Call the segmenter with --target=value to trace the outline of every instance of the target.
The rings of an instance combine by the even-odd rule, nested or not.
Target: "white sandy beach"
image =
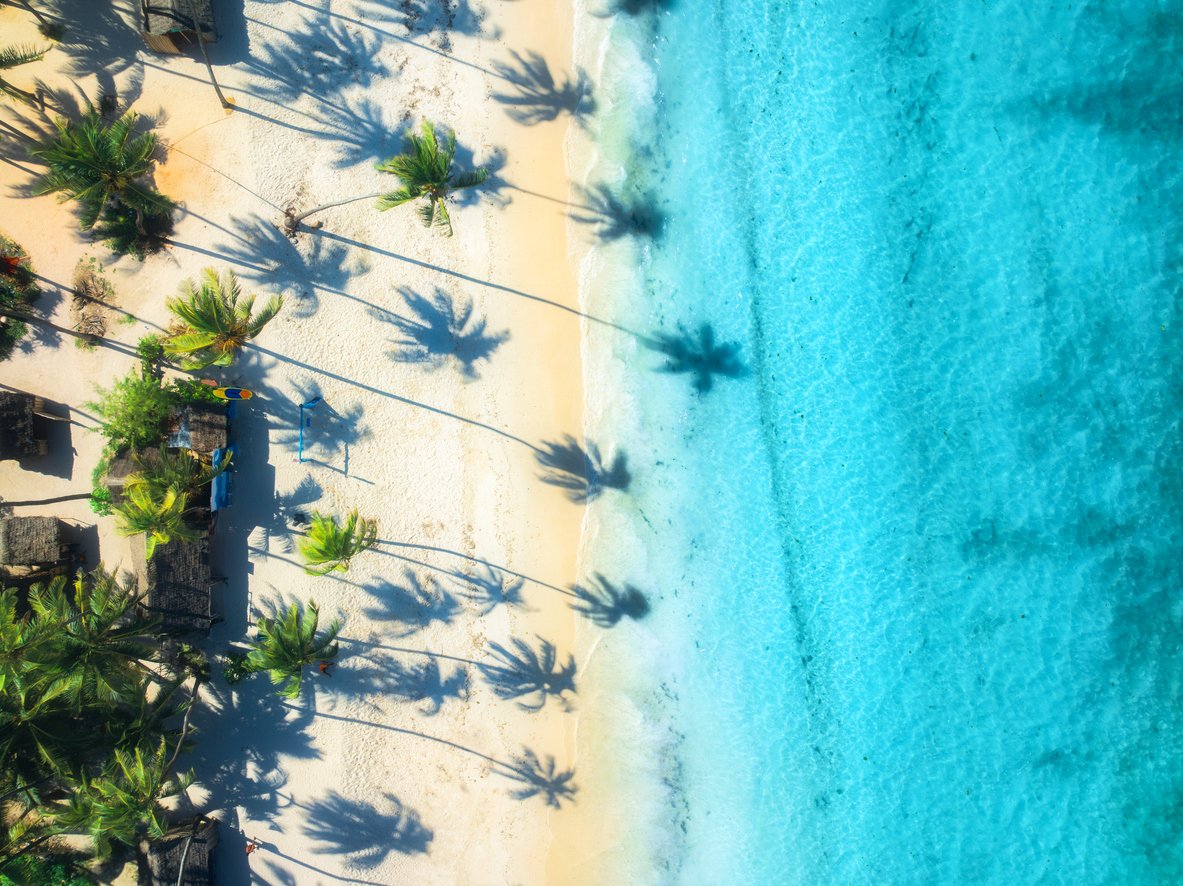
[[[391,669],[428,660],[392,647],[430,650],[479,661],[490,643],[544,637],[566,654],[575,642],[574,617],[559,590],[577,580],[582,507],[539,480],[533,445],[581,432],[580,320],[567,240],[564,114],[530,126],[510,119],[497,94],[518,94],[495,66],[536,51],[559,80],[571,69],[570,9],[534,0],[453,5],[452,29],[436,28],[437,8],[409,23],[404,10],[424,6],[353,0],[216,3],[221,40],[209,49],[219,80],[238,110],[222,112],[198,56],[157,56],[134,31],[134,5],[124,0],[70,22],[65,47],[14,73],[13,82],[77,87],[88,96],[113,82],[139,113],[155,117],[168,156],[155,173],[159,188],[182,204],[171,248],[142,262],[113,256],[79,232],[73,207],[23,194],[36,169],[4,163],[0,230],[21,242],[48,286],[40,304],[59,326],[70,326],[68,285],[76,262],[86,254],[101,260],[133,324],[112,323],[108,335],[128,345],[168,320],[163,299],[205,267],[233,268],[250,292],[285,294],[286,308],[223,377],[256,391],[233,425],[238,452],[233,507],[217,525],[213,569],[228,578],[213,600],[223,618],[204,648],[215,654],[246,638],[249,624],[281,601],[312,600],[343,619],[340,665],[330,679],[309,674],[310,687],[285,710],[261,675],[232,695],[217,677],[198,725],[193,804],[223,821],[219,881],[271,883],[527,884],[575,882],[578,832],[562,818],[595,813],[513,798],[497,766],[527,747],[579,772],[574,739],[576,716],[552,705],[535,714],[495,697],[472,668],[470,694],[434,705],[402,699],[390,690]],[[71,410],[73,458],[52,477],[0,463],[0,493],[8,502],[86,492],[102,445],[85,401],[137,363],[125,348],[82,349],[51,332],[0,366],[2,384],[40,395]],[[403,133],[425,119],[457,131],[459,166],[488,163],[494,178],[462,197],[453,212],[454,239],[422,228],[411,206],[380,213],[369,199],[326,211],[293,243],[278,230],[283,211],[393,187],[373,164],[403,149]],[[404,290],[428,296],[437,289],[487,317],[489,331],[509,334],[469,380],[452,363],[434,368],[391,360],[391,312],[405,314]],[[275,513],[279,503],[376,517],[382,542],[339,577],[306,576]],[[452,573],[479,573],[475,557],[525,576],[525,609],[478,611]],[[53,513],[97,526],[101,558],[112,568],[130,563],[130,545],[80,500],[16,513]],[[3,6],[0,16],[6,42],[39,42],[28,14]],[[457,606],[428,615],[406,596],[415,579],[450,596]],[[312,415],[304,464],[295,458],[299,404],[315,395],[325,399]],[[246,838],[257,838],[262,849],[246,858]]]

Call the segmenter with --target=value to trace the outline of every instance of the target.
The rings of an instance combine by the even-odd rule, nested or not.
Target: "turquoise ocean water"
[[[626,495],[610,493],[595,504],[589,563],[630,577],[652,594],[655,608],[627,644],[638,657],[631,677],[651,786],[636,792],[651,857],[634,868],[679,883],[1174,883],[1183,881],[1183,652],[1180,316],[1183,2],[879,1],[683,0],[655,17],[617,18],[593,52],[600,109],[592,125],[599,152],[587,179],[651,198],[666,220],[661,238],[630,237],[599,247],[584,265],[585,309],[642,335],[589,326],[589,434],[626,452],[636,480]],[[699,394],[643,342],[655,332],[696,332],[706,323],[720,342],[736,342],[749,373]]]

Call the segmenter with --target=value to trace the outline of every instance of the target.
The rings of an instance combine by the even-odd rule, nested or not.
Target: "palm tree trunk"
[[[136,208],[135,213],[135,226],[138,234],[141,236],[146,238],[148,235],[144,222],[144,216],[142,211]]]
[[[34,506],[59,503],[69,501],[89,499],[91,495],[91,492],[74,494],[39,500],[11,501],[3,500],[0,504],[6,507]]]
[[[190,719],[193,711],[197,704],[202,681],[197,678],[193,690],[190,705],[183,720],[181,734],[174,752],[164,770],[166,775],[171,770],[179,756],[190,727]]]
[[[195,0],[189,0],[188,4],[197,39],[197,43],[209,76],[212,85],[223,109],[232,109],[234,105],[225,98],[215,77],[202,34],[200,23],[197,12]]]
[[[367,199],[376,199],[381,196],[384,191],[371,194],[348,198],[343,200],[322,204],[297,215],[294,209],[290,207],[285,211],[284,228],[290,236],[297,232],[302,221],[306,218],[327,209]]]

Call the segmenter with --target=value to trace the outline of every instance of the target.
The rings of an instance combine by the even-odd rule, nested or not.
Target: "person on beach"
[[[248,842],[245,847],[245,854],[248,856],[258,849],[258,844],[256,839],[252,837]]]
[[[319,669],[321,674],[331,677],[333,675],[329,672],[329,668],[336,663],[329,661],[319,661]]]

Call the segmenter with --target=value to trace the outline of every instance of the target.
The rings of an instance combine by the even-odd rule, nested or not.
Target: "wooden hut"
[[[0,567],[7,569],[24,568],[33,569],[50,567],[67,558],[67,549],[63,542],[61,521],[53,517],[9,517],[0,520]]]
[[[44,411],[45,405],[41,398],[23,392],[1,391],[0,396],[0,460],[9,459],[19,459],[24,457],[48,454],[48,441],[44,435],[40,435],[34,424],[34,416]]]
[[[141,463],[151,465],[160,463],[160,454],[158,449],[148,449],[139,451],[125,450],[121,451],[110,463],[104,475],[103,483],[110,490],[114,503],[121,503],[124,499],[124,493],[128,477],[142,471]]]
[[[149,616],[160,619],[163,632],[179,634],[198,632],[208,635],[212,619],[211,590],[215,582],[210,568],[208,539],[203,538],[192,541],[173,541],[156,547],[153,556],[144,566],[148,592],[143,606]]]
[[[169,54],[179,54],[196,41],[198,28],[204,43],[216,42],[217,34],[211,0],[141,0],[141,34],[148,46],[157,52]],[[197,19],[196,26],[193,17],[195,11]]]
[[[225,448],[228,441],[228,420],[225,408],[208,404],[190,404],[175,412],[170,421],[166,441],[167,446],[174,448],[187,448],[208,456],[215,450]]]
[[[207,886],[216,882],[213,869],[214,861],[214,850],[218,841],[217,820],[202,818],[193,825],[178,830],[150,843],[148,851],[148,863],[152,886]],[[184,876],[179,881],[182,859],[184,859]]]

